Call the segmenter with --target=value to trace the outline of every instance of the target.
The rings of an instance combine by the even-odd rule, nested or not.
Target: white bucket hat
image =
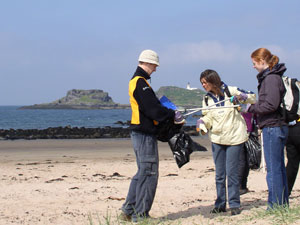
[[[146,50],[142,51],[139,57],[138,61],[140,62],[144,62],[154,64],[158,66],[159,66],[159,58],[157,53],[152,50]]]

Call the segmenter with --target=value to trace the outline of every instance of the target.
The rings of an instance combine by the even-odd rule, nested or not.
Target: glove
[[[238,107],[239,112],[247,113],[251,105],[252,104],[241,104],[239,108]]]
[[[174,124],[181,124],[185,123],[185,120],[183,116],[179,111],[175,111]]]
[[[247,100],[248,96],[247,94],[243,93],[240,94],[236,96],[232,96],[230,99],[230,103],[231,102],[235,104],[239,103],[240,102],[245,102]]]
[[[202,136],[206,134],[207,132],[207,130],[203,120],[202,119],[198,119],[197,121],[196,128],[197,132],[199,132],[199,135]]]
[[[242,93],[238,96],[239,100],[239,101],[244,102],[248,99],[248,95],[246,93]]]

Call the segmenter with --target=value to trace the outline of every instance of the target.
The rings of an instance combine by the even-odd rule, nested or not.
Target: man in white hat
[[[159,160],[158,155],[157,140],[158,124],[171,119],[177,124],[186,122],[180,112],[172,110],[162,106],[151,87],[147,81],[159,65],[159,58],[156,52],[149,50],[145,50],[141,52],[138,60],[139,62],[137,69],[129,83],[129,93],[132,112],[131,123],[131,137],[136,158],[138,169],[136,175],[132,178],[127,197],[121,209],[122,211],[119,219],[136,222],[140,219],[148,218],[149,214],[155,195],[158,179],[158,168]]]

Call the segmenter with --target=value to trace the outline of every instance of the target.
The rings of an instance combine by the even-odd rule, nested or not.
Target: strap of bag
[[[227,85],[226,85],[224,89],[224,91],[229,98],[232,96]],[[204,97],[205,103],[207,107],[208,105],[208,97],[207,93]]]

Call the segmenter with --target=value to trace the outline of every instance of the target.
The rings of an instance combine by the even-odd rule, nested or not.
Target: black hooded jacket
[[[132,112],[131,124],[130,128],[133,130],[138,131],[149,134],[157,134],[158,130],[158,124],[167,121],[171,119],[174,120],[175,112],[172,110],[162,106],[159,100],[156,96],[153,90],[147,81],[150,77],[141,67],[137,67],[136,71],[129,83],[129,89],[130,101]]]
[[[250,106],[248,111],[257,115],[258,122],[259,128],[270,127],[275,127],[285,125],[287,125],[279,110],[279,106],[283,97],[285,90],[285,88],[282,80],[282,76],[286,70],[286,66],[282,63],[280,64],[276,64],[271,70],[267,69],[261,72],[257,75],[258,83],[258,101],[254,105]]]

